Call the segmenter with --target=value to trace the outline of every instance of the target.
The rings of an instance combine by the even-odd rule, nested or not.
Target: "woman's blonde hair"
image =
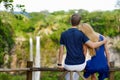
[[[94,31],[94,30],[90,25],[86,23],[82,23],[79,27],[78,25],[78,29],[82,31],[91,41],[95,42],[99,41],[99,37],[97,35],[98,33]],[[89,50],[91,56],[93,56],[97,53],[95,53],[95,49],[88,47],[88,51]]]

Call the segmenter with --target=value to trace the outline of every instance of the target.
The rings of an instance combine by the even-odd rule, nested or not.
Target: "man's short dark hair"
[[[71,17],[71,22],[72,26],[76,26],[79,25],[81,18],[82,17],[78,14],[73,14]]]

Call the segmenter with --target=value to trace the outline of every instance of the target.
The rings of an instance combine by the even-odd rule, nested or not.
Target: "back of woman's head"
[[[95,42],[97,42],[99,39],[96,32],[94,30],[89,24],[85,23],[81,24],[78,28],[80,30],[92,41]],[[95,49],[91,48],[88,48],[90,52],[90,54],[91,56],[95,55]]]
[[[82,23],[78,28],[80,29],[78,30],[81,30],[90,40],[94,42],[98,41],[98,36],[95,34],[97,34],[94,30],[90,25],[86,23]]]
[[[82,17],[78,14],[73,14],[71,17],[71,22],[72,26],[76,26],[79,25],[81,18]]]

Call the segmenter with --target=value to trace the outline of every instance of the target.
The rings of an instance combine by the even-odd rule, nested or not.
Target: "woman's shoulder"
[[[105,36],[101,34],[99,35],[103,38],[105,38]]]
[[[96,33],[97,36],[105,38],[105,36],[99,33]]]
[[[105,36],[99,33],[96,33],[96,34],[101,41],[102,38],[102,41],[105,37]]]
[[[105,37],[104,35],[100,34],[99,33],[99,38],[103,40]]]

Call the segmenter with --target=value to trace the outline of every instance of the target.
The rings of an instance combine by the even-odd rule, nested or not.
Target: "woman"
[[[91,60],[88,60],[87,63],[84,74],[84,77],[87,79],[91,74],[91,80],[97,80],[96,76],[95,75],[96,72],[100,73],[99,74],[98,78],[99,80],[103,80],[108,77],[109,71],[109,54],[108,49],[106,44],[104,45],[103,45],[95,49],[93,49],[85,45],[84,46],[84,50],[86,50],[88,49],[90,54],[91,56]],[[79,27],[79,31],[80,29],[91,41],[95,42],[102,41],[104,38],[102,35],[94,31],[93,29],[89,24],[85,23],[83,25],[82,23]],[[86,47],[87,49],[85,49]],[[87,51],[83,51],[85,52]]]

